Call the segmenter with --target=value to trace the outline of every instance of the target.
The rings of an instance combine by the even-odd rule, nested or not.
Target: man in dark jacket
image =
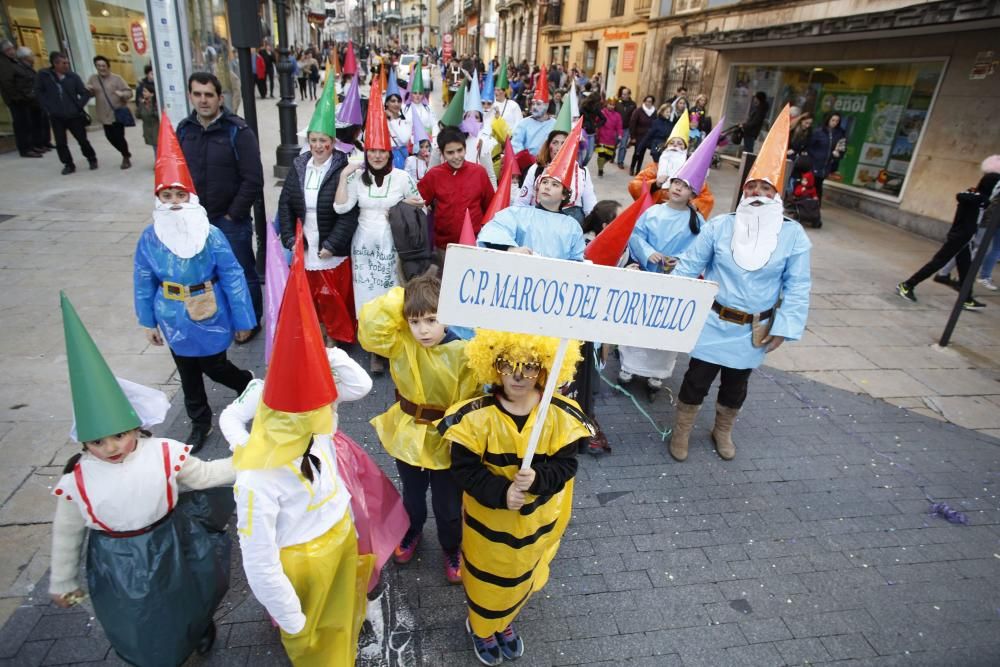
[[[264,59],[266,76],[268,84],[269,97],[274,99],[274,83],[276,67],[276,58],[270,44],[265,43],[260,52],[260,56]]]
[[[64,167],[61,173],[65,175],[72,174],[76,170],[72,155],[67,144],[67,130],[76,139],[84,156],[88,161],[91,170],[99,168],[96,153],[87,138],[87,130],[88,118],[84,110],[85,106],[91,95],[79,76],[71,71],[68,57],[60,52],[51,52],[50,57],[51,67],[40,71],[36,79],[35,90],[36,97],[43,110],[49,115],[58,155]]]
[[[224,233],[244,271],[257,317],[259,322],[263,311],[261,281],[256,269],[252,242],[253,232],[251,212],[254,201],[263,194],[263,171],[257,137],[243,119],[227,110],[223,105],[221,83],[213,74],[197,71],[188,78],[189,99],[195,110],[178,124],[177,135],[201,203],[206,210],[210,221]]]
[[[22,66],[16,57],[15,45],[10,40],[4,40],[0,45],[0,95],[10,110],[16,146],[21,157],[28,158],[42,158],[42,151],[37,150],[32,141],[32,124],[31,105],[34,100],[34,92],[31,86],[25,91],[23,78],[19,76]]]
[[[767,95],[762,91],[758,91],[755,95],[748,113],[748,117],[741,125],[744,137],[743,146],[745,152],[753,152],[756,141],[763,128],[770,106],[767,100]]]

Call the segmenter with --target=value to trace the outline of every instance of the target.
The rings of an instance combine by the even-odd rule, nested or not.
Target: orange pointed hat
[[[381,82],[376,77],[372,83],[365,125],[365,131],[364,146],[366,150],[377,150],[390,151],[392,146],[382,94]]]
[[[578,170],[578,154],[582,133],[583,118],[581,117],[577,121],[556,155],[543,172],[542,177],[550,177],[560,182],[565,188],[573,189]]]
[[[647,187],[642,196],[626,208],[602,231],[587,246],[584,253],[585,258],[596,264],[610,266],[617,266],[632,234],[637,221],[641,216],[652,204],[652,199]]]
[[[196,194],[192,179],[183,153],[169,117],[164,110],[161,119],[158,141],[158,149],[154,168],[155,194],[166,188],[180,188],[191,194]]]
[[[239,470],[276,468],[288,464],[304,454],[314,434],[332,434],[333,420],[330,405],[338,396],[304,269],[303,231],[300,225],[297,230],[293,260],[279,313],[272,354],[261,401],[258,406],[249,440],[234,449],[233,465]]]
[[[780,194],[784,186],[784,174],[788,147],[790,123],[790,107],[786,104],[772,125],[762,145],[759,153],[747,176],[745,183],[754,180],[762,180],[767,182],[777,189]]]
[[[534,92],[533,100],[539,100],[549,104],[550,99],[548,86],[547,71],[544,65],[540,67],[538,78],[538,84]]]

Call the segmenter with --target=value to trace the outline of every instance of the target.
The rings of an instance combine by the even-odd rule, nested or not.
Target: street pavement
[[[651,405],[602,382],[597,413],[615,451],[601,460],[582,459],[575,499],[575,511],[546,588],[531,601],[518,624],[529,649],[521,664],[754,665],[845,663],[889,665],[987,665],[1000,663],[1000,478],[1000,337],[1000,299],[982,293],[987,311],[963,314],[950,349],[935,347],[955,293],[937,284],[920,285],[916,305],[894,296],[892,287],[933,254],[935,243],[829,205],[822,230],[808,230],[813,245],[814,289],[808,332],[801,342],[784,345],[751,380],[750,398],[736,426],[737,459],[724,463],[710,450],[711,403],[699,417],[688,463],[670,461],[661,438],[673,415],[665,394]],[[57,291],[65,288],[116,374],[177,393],[178,384],[168,352],[147,346],[131,311],[131,254],[151,209],[152,153],[131,129],[134,169],[119,172],[117,156],[98,131],[89,135],[102,161],[100,170],[61,177],[54,153],[39,161],[0,155],[5,180],[0,196],[0,361],[7,372],[0,393],[0,544],[0,665],[117,664],[88,606],[64,612],[46,604],[51,486],[76,445],[68,441],[70,406]],[[476,665],[462,629],[462,591],[444,582],[432,527],[415,561],[405,568],[389,567],[363,633],[359,665]],[[213,654],[190,664],[286,664],[276,633],[242,580],[236,549],[230,593],[217,614],[220,632]],[[367,420],[392,401],[391,382],[379,377],[371,397],[341,408],[341,427],[395,475]],[[269,176],[277,137],[277,115],[270,99],[259,104],[269,215],[280,190]],[[710,176],[722,212],[736,186],[736,169],[725,164]],[[612,166],[597,183],[598,197],[627,200],[624,174]],[[261,374],[261,342],[233,349],[237,362]],[[188,428],[176,395],[169,420],[158,432],[183,439]],[[933,500],[965,513],[969,525],[953,524],[928,513]],[[233,397],[224,387],[210,392],[218,409]],[[668,385],[676,392],[686,365],[682,360]],[[213,459],[226,453],[217,437],[206,451]],[[300,108],[299,126],[307,124],[311,103]],[[615,378],[614,359],[604,375]]]

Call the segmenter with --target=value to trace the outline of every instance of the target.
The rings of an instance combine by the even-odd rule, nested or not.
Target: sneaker
[[[186,442],[191,446],[191,454],[193,455],[199,452],[203,447],[209,436],[213,433],[214,429],[211,424],[196,424],[192,425],[192,430],[189,435]]]
[[[466,630],[472,638],[475,652],[478,659],[482,664],[494,667],[501,665],[503,662],[503,656],[495,634],[485,638],[481,638],[473,634],[469,620],[467,618],[466,623]]]
[[[985,304],[975,299],[970,297],[962,305],[963,310],[971,311],[982,310],[986,308]]]
[[[662,389],[663,383],[660,378],[655,378],[651,377],[647,379],[647,384],[649,388],[657,390]]]
[[[951,275],[935,274],[932,279],[936,283],[944,285],[956,291],[960,289],[961,285],[959,281],[952,278]]]
[[[997,291],[1000,287],[993,282],[990,278],[977,278],[977,283],[981,286],[991,291]]]
[[[902,282],[897,285],[896,293],[901,297],[911,302],[916,303],[917,299],[915,296],[913,288],[907,286],[905,282]]]
[[[457,550],[451,552],[447,551],[444,552],[444,570],[447,581],[452,584],[457,584],[461,583],[461,557],[459,551]]]
[[[422,538],[422,534],[418,532],[412,533],[408,530],[402,541],[395,549],[393,555],[394,561],[398,564],[405,564],[411,561],[414,555],[416,549]]]
[[[502,631],[494,635],[500,647],[504,659],[509,660],[514,660],[520,657],[524,654],[524,645],[523,641],[513,628],[511,623]]]
[[[618,378],[620,383],[630,383],[633,379],[633,375],[623,370],[618,371]]]

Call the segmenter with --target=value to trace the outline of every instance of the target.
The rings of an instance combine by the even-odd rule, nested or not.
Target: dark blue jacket
[[[47,68],[38,72],[35,82],[35,95],[42,109],[52,117],[66,120],[80,117],[85,113],[84,109],[87,102],[92,96],[79,76],[73,72],[68,72],[63,79],[59,80],[57,75],[52,68]]]
[[[843,155],[835,157],[833,152],[840,140],[846,137],[845,130],[839,126],[832,129],[825,125],[813,130],[806,147],[807,152],[813,164],[813,171],[817,177],[823,178],[835,171]]]
[[[206,210],[210,221],[228,215],[233,221],[248,220],[254,201],[263,193],[263,171],[257,138],[243,119],[223,108],[222,115],[204,129],[200,123],[195,112],[180,122],[177,129],[178,139],[186,160],[201,204]]]

